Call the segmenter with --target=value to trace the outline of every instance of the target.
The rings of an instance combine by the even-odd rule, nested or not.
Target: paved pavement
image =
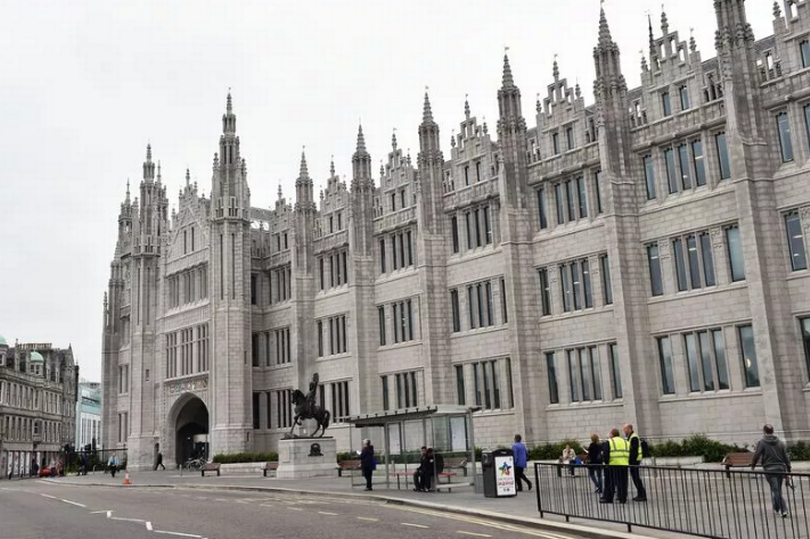
[[[99,488],[91,484],[91,477],[81,486],[74,478],[53,482],[34,480],[0,482],[0,539],[158,539],[162,537],[182,537],[194,539],[248,539],[272,537],[294,539],[354,539],[361,537],[456,539],[467,537],[517,539],[536,537],[551,539],[579,539],[583,535],[568,533],[553,533],[479,517],[465,516],[424,508],[388,503],[378,499],[333,495],[304,495],[280,492],[223,490],[218,487],[216,479],[192,489],[190,485],[177,487]]]

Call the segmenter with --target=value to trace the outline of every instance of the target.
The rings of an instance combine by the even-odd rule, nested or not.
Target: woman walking
[[[591,480],[596,488],[595,492],[601,494],[603,490],[603,479],[602,468],[603,464],[602,453],[602,446],[599,437],[596,433],[592,433],[591,438],[591,443],[588,447],[588,464],[589,476]]]

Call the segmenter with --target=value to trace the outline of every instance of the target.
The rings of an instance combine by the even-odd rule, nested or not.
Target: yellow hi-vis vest
[[[609,439],[609,445],[610,449],[608,466],[629,466],[630,450],[630,443],[626,440],[620,437],[614,437]]]

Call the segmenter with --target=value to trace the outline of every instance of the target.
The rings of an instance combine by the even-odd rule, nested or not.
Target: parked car
[[[56,471],[55,467],[44,467],[40,469],[39,473],[39,477],[49,477],[56,476]]]

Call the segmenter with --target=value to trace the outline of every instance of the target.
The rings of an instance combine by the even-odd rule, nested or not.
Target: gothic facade
[[[346,415],[434,404],[474,405],[478,445],[500,445],[520,431],[529,442],[582,438],[630,420],[649,438],[679,438],[698,431],[729,442],[752,443],[767,420],[789,439],[807,438],[810,427],[810,279],[806,254],[810,209],[810,0],[788,0],[774,6],[774,35],[755,41],[742,0],[716,0],[716,57],[704,60],[694,40],[684,41],[663,15],[659,31],[650,26],[649,51],[641,64],[642,86],[628,90],[604,10],[595,49],[595,105],[587,105],[578,85],[572,89],[554,64],[553,79],[529,126],[509,60],[505,56],[495,137],[466,109],[445,157],[427,94],[415,161],[398,147],[396,137],[376,179],[360,128],[349,186],[332,171],[318,200],[303,154],[293,203],[280,196],[272,209],[253,207],[230,94],[208,198],[188,178],[171,216],[166,190],[148,147],[138,199],[122,203],[117,244],[104,308],[103,419],[106,448],[127,448],[131,463],[150,467],[159,448],[169,463],[196,454],[272,449],[291,423],[290,392],[320,373],[319,397],[338,424],[332,431],[347,449]]]

